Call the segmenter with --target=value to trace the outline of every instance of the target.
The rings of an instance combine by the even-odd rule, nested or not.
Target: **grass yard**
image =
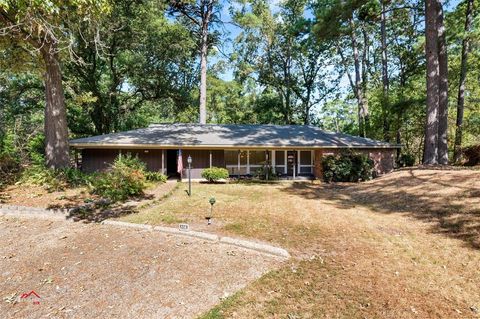
[[[133,222],[155,224],[173,224],[187,221],[192,228],[271,242],[289,250],[293,258],[278,270],[272,271],[204,315],[204,318],[409,318],[480,318],[480,170],[427,170],[413,169],[399,171],[370,182],[352,185],[329,185],[312,183],[242,184],[194,184],[191,199],[185,193],[186,183],[157,205],[122,219]],[[207,226],[204,219],[209,208],[208,198],[216,197],[213,225]]]

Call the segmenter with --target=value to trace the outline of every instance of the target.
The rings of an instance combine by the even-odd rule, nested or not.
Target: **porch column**
[[[311,161],[310,165],[311,165],[310,169],[310,173],[313,174],[314,172],[315,155],[315,152],[312,150],[310,151],[311,153]]]
[[[297,150],[297,176],[299,176],[301,171],[300,162],[300,150]]]
[[[288,173],[288,165],[287,152],[285,149],[284,154],[284,174],[287,175]]]
[[[275,155],[276,151],[275,150],[271,150],[272,157],[271,161],[271,165],[273,168],[274,173],[275,171],[275,165],[276,163],[275,164],[276,156],[275,158],[276,153]]]
[[[249,154],[249,150],[247,150],[247,163],[246,174],[249,175],[250,173],[250,167]]]
[[[237,174],[239,178],[240,176],[240,160],[241,150],[238,150],[237,161]]]
[[[162,149],[161,165],[161,168],[162,174],[165,174],[165,150]]]
[[[213,163],[212,158],[212,152],[210,149],[209,154],[209,167],[212,168],[212,161]]]

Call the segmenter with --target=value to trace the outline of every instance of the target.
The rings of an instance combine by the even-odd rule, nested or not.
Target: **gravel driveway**
[[[0,217],[0,291],[1,295],[0,314],[6,318],[192,318],[208,310],[223,298],[230,295],[261,275],[280,264],[281,260],[259,253],[227,245],[144,230],[116,228],[106,225],[88,224],[6,217]],[[19,296],[33,290],[42,298],[38,299],[31,295],[26,299]]]

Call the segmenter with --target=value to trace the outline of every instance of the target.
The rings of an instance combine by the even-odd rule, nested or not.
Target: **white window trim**
[[[314,154],[314,151],[309,151],[311,152],[310,161],[310,165],[300,164],[300,152],[299,150],[298,167],[299,167],[298,172],[302,174],[306,174],[305,173],[301,173],[301,168],[309,167],[310,169],[310,174],[314,173],[313,172],[314,162],[314,157],[313,159]],[[302,152],[308,152],[306,151],[301,151]]]
[[[283,167],[284,174],[288,174],[288,150],[276,150],[274,149],[270,151],[271,161],[271,166],[276,170],[281,171]],[[232,175],[238,175],[241,170],[244,169],[247,175],[251,175],[252,169],[254,169],[262,167],[262,165],[256,164],[250,164],[250,151],[246,149],[247,157],[247,161],[246,165],[241,165],[241,154],[242,150],[237,150],[237,164],[233,164],[225,165],[226,169],[234,169]],[[301,152],[308,152],[301,150],[294,150],[297,155],[297,162],[295,166],[295,171],[294,173],[296,177],[300,174],[306,174],[309,172],[301,172],[303,168],[310,167],[310,174],[313,173],[314,163],[314,151],[310,150],[311,154],[310,161],[310,165],[301,164],[300,161]],[[276,152],[283,152],[284,160],[285,164],[281,165],[276,164]],[[235,168],[238,171],[235,174]]]

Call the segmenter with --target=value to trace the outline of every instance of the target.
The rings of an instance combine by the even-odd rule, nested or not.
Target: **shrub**
[[[111,199],[113,201],[125,200],[130,197],[141,195],[146,187],[145,183],[146,179],[145,174],[145,164],[135,157],[134,157],[129,154],[117,157],[113,164],[107,172],[99,175],[94,179],[92,179],[92,193]]]
[[[30,185],[38,185],[43,187],[49,191],[54,191],[63,190],[69,187],[75,187],[89,184],[90,177],[86,174],[75,168],[67,168],[55,170],[47,168],[42,164],[36,164],[28,167],[23,171],[20,179],[20,183]]]
[[[64,189],[67,185],[62,181],[56,178],[55,170],[46,168],[44,165],[31,165],[23,171],[19,182],[22,184],[31,185],[36,185],[44,187],[47,191],[54,191]]]
[[[210,182],[215,182],[221,179],[227,179],[229,176],[228,170],[224,168],[214,167],[210,168],[208,168],[203,170],[201,176]]]
[[[45,161],[45,157],[44,154],[45,150],[45,146],[44,142],[45,138],[43,134],[38,134],[27,142],[26,149],[28,155],[29,161],[33,164],[40,165],[44,165]]]
[[[146,172],[145,174],[146,180],[153,182],[160,182],[165,183],[167,180],[167,176],[159,172]]]
[[[20,164],[18,160],[13,157],[9,155],[0,155],[0,187],[16,179],[17,176],[20,171]]]
[[[365,154],[343,153],[339,155],[330,155],[325,157],[322,161],[323,172],[324,180],[327,182],[355,182],[369,180],[373,178],[374,171],[373,173],[374,162]]]
[[[403,154],[401,154],[397,162],[398,166],[401,167],[410,167],[415,165],[415,162],[416,160],[414,155],[407,153]]]
[[[64,180],[67,183],[68,187],[75,187],[87,185],[90,183],[91,175],[89,175],[75,168],[70,167],[68,168],[61,169],[55,171],[57,179],[59,178]]]
[[[262,167],[258,168],[255,172],[254,176],[262,180],[274,180],[278,178],[277,174],[276,173],[271,165],[263,165]]]
[[[480,165],[480,144],[476,145],[473,145],[462,149],[462,155],[464,156],[465,160],[465,161],[464,165],[469,166],[471,166]]]

